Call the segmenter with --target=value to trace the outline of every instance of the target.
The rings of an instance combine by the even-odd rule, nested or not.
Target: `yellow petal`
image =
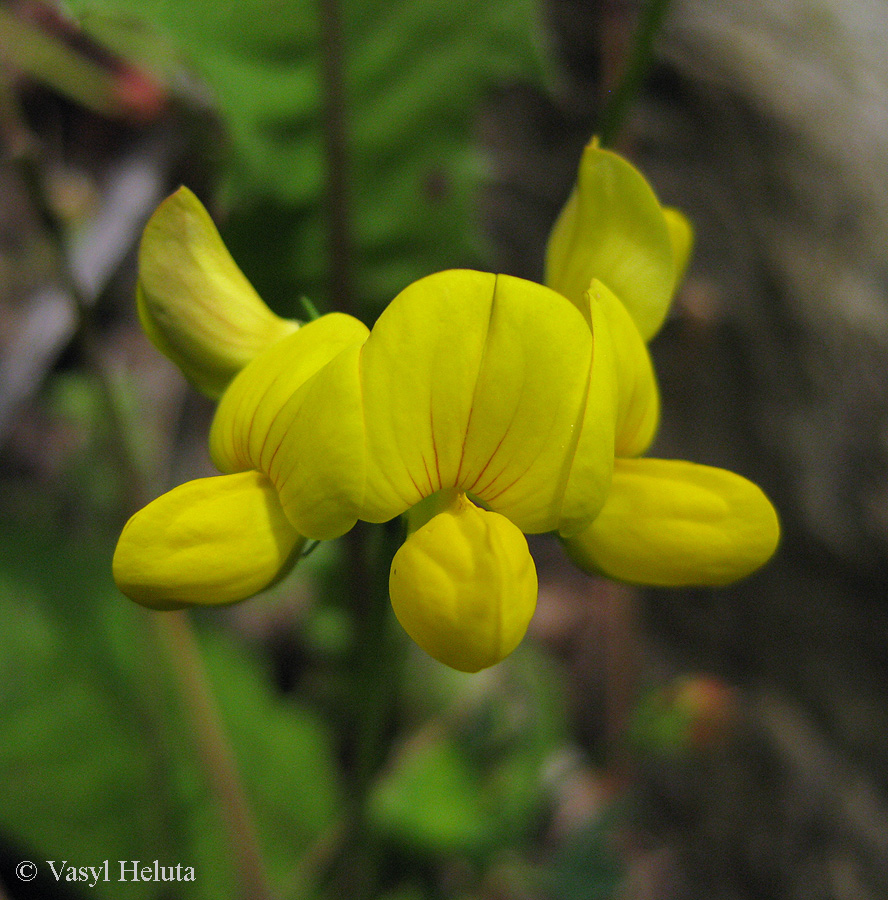
[[[472,399],[471,414],[463,443],[457,486],[484,501],[489,508],[506,516],[524,532],[537,533],[556,529],[563,511],[564,496],[590,399],[590,381],[593,359],[593,336],[577,310],[556,293],[544,287],[509,276],[497,276],[485,348]],[[597,468],[586,483],[590,494],[599,482],[605,492],[613,446],[603,446],[596,456]]]
[[[473,395],[487,338],[497,276],[479,272],[459,270],[437,273],[411,284],[392,301],[375,325],[361,355],[361,379],[369,461],[365,519],[388,520],[439,489],[456,484],[466,431],[472,414]]]
[[[429,276],[402,292],[381,316],[362,351],[361,374],[368,455],[368,479],[364,518],[384,521],[439,490],[452,487],[472,494],[529,533],[557,528],[575,449],[587,413],[593,337],[578,311],[554,291],[521,279],[475,272],[453,271]],[[589,472],[589,491],[608,479],[612,444],[598,448],[598,470]]]
[[[269,586],[289,569],[305,541],[288,522],[270,482],[262,474],[253,471],[190,481],[157,498],[127,522],[118,543],[113,560],[113,576],[122,592],[140,604],[157,609],[174,609],[189,605],[218,605],[245,599]]]
[[[162,203],[147,223],[140,247],[137,298],[140,318],[144,329],[157,348],[174,362],[197,388],[212,398],[218,397],[237,372],[255,357],[258,352],[296,330],[298,323],[277,317],[263,302],[230,256],[205,208],[189,190],[183,187]]]
[[[407,288],[385,309],[366,342],[357,341],[309,378],[280,409],[270,431],[283,435],[271,458],[251,445],[264,428],[264,399],[234,414],[244,425],[231,430],[226,448],[226,428],[213,426],[213,456],[219,466],[256,466],[270,475],[293,526],[311,538],[328,538],[344,532],[358,518],[373,522],[388,521],[438,491],[454,488],[472,495],[528,533],[556,530],[566,516],[577,528],[585,526],[598,511],[606,495],[613,458],[614,414],[612,356],[603,342],[593,365],[593,336],[579,311],[563,297],[544,287],[521,279],[468,271],[449,271],[426,277]],[[241,409],[237,395],[262,363],[259,359],[238,378],[222,400],[216,422],[232,421],[231,411]],[[252,426],[252,438],[236,438]]]
[[[596,301],[601,305],[602,316],[606,317],[614,348],[615,374],[617,393],[615,452],[617,456],[639,456],[647,449],[655,436],[659,420],[659,393],[649,351],[634,322],[622,303],[604,284],[595,279],[590,287],[589,302]]]
[[[430,276],[407,287],[383,312],[364,346],[347,351],[313,377],[293,398],[280,418],[287,421],[279,471],[271,473],[291,521],[311,537],[328,536],[348,528],[356,517],[375,522],[388,521],[445,485],[454,484],[470,414],[474,387],[487,333],[495,276],[474,272],[454,271]]]
[[[616,459],[611,492],[601,512],[589,528],[565,542],[570,556],[581,567],[626,582],[658,586],[722,586],[749,575],[772,557],[779,539],[779,524],[775,510],[763,492],[753,483],[727,470],[684,462],[653,459]]]
[[[673,286],[673,295],[684,278],[693,248],[694,238],[693,228],[688,218],[679,210],[669,207],[664,207],[663,211],[669,232],[675,267],[675,280]]]
[[[266,349],[240,372],[223,395],[212,424],[210,435],[210,452],[216,466],[223,472],[241,471],[253,468],[271,474],[272,460],[279,456],[279,447],[288,427],[289,419],[280,415],[282,409],[301,385],[349,345],[362,342],[368,334],[367,327],[353,317],[338,313],[332,313],[310,322],[294,333]]]
[[[657,332],[666,314],[676,279],[673,246],[666,217],[653,191],[640,173],[618,154],[599,148],[594,141],[586,147],[580,165],[577,185],[555,224],[549,240],[546,263],[546,283],[581,308],[584,294],[594,277],[604,282],[625,304],[646,342]]]
[[[536,571],[523,534],[505,517],[478,508],[459,494],[451,507],[435,516],[411,535],[394,557],[390,575],[390,591],[394,612],[409,635],[434,658],[460,671],[474,672],[497,663],[514,650],[524,635],[535,608],[537,593]]]

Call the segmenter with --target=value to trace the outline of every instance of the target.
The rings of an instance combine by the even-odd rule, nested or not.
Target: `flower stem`
[[[268,883],[256,829],[230,746],[223,729],[220,716],[190,620],[185,612],[156,613],[152,618],[158,641],[166,650],[169,663],[176,679],[195,738],[198,756],[220,808],[234,857],[234,866],[244,900],[270,900],[274,896]]]
[[[631,52],[616,86],[610,95],[601,116],[598,132],[602,145],[608,147],[614,145],[631,106],[637,96],[643,81],[651,65],[654,40],[659,32],[670,4],[670,0],[646,0],[641,11],[638,24],[635,30]]]
[[[355,314],[355,301],[352,277],[353,254],[351,218],[348,185],[348,153],[345,118],[346,106],[344,75],[344,54],[341,4],[336,0],[319,0],[319,20],[321,32],[321,54],[323,105],[323,137],[324,153],[327,165],[327,215],[329,250],[329,287],[332,306],[342,312]]]
[[[388,583],[392,559],[403,538],[403,526],[399,518],[374,529],[368,578],[363,588],[366,599],[360,640],[356,649],[356,686],[361,702],[357,704],[355,717],[354,796],[363,803],[375,775],[385,760],[386,731],[392,720],[398,687],[401,662],[393,614],[389,600]]]
[[[344,741],[344,753],[350,776],[349,805],[346,828],[337,861],[341,875],[351,882],[347,894],[355,900],[372,892],[373,867],[368,858],[373,855],[373,842],[366,830],[364,818],[367,794],[385,757],[386,739],[393,718],[401,665],[388,595],[388,577],[392,558],[403,537],[401,522],[395,521],[380,527],[359,522],[344,538],[346,549],[345,566],[358,638],[352,660],[351,701]],[[338,0],[317,0],[321,37],[321,67],[324,115],[323,122],[324,153],[327,166],[327,217],[329,240],[329,287],[333,306],[340,311],[355,314],[359,312],[354,289],[354,255],[352,213],[349,190],[347,116],[343,27],[343,4]]]

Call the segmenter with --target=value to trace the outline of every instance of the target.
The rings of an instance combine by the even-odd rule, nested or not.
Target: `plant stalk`
[[[327,164],[327,211],[329,258],[329,284],[331,305],[339,311],[355,315],[356,309],[353,281],[353,248],[351,214],[348,179],[348,149],[346,129],[346,95],[344,71],[344,48],[341,4],[336,0],[319,0],[319,18],[321,33],[321,67],[323,102],[323,137],[324,153]]]
[[[642,8],[633,38],[631,50],[622,72],[602,111],[598,132],[603,146],[610,147],[614,145],[652,63],[654,42],[660,30],[671,0],[646,0]]]
[[[234,858],[233,863],[244,900],[271,900],[274,896],[268,882],[256,827],[231,748],[222,726],[220,715],[190,620],[185,612],[155,613],[152,617],[158,642],[164,647],[187,713],[189,723],[193,730],[200,762],[221,810]]]

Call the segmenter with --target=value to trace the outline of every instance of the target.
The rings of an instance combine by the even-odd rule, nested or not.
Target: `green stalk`
[[[199,759],[223,817],[233,855],[233,864],[244,900],[272,900],[274,895],[269,886],[255,824],[230,746],[221,723],[221,719],[190,620],[185,612],[157,613],[151,617],[159,644],[163,646],[186,710],[188,722],[193,732]]]
[[[622,74],[602,113],[598,132],[602,145],[607,147],[614,145],[628,113],[638,94],[644,80],[650,68],[653,56],[653,46],[669,7],[670,0],[646,0],[640,14],[639,21],[634,34],[632,48]]]
[[[326,193],[329,257],[328,279],[332,306],[342,312],[355,314],[355,299],[353,285],[353,251],[351,215],[348,180],[348,150],[346,128],[346,101],[342,13],[339,0],[319,0],[319,20],[321,31],[321,73],[323,104],[323,143],[327,169]]]
[[[322,879],[333,895],[349,896],[353,900],[375,896],[375,846],[365,824],[366,800],[374,778],[386,757],[387,729],[394,716],[400,669],[392,612],[388,597],[388,577],[392,558],[403,537],[400,521],[378,527],[359,522],[346,536],[346,578],[354,612],[357,640],[351,664],[351,698],[344,750],[350,777],[349,803],[335,855],[327,859]],[[327,206],[329,282],[332,307],[354,315],[359,312],[354,289],[354,256],[352,212],[349,187],[349,165],[342,6],[339,0],[317,0],[321,39],[321,69],[323,104],[323,141],[327,170]]]
[[[403,650],[388,595],[388,579],[392,558],[403,540],[403,521],[398,519],[381,526],[370,526],[360,522],[349,536],[350,567],[350,591],[355,607],[357,641],[351,659],[351,688],[345,739],[345,762],[350,774],[348,801],[339,842],[316,882],[332,896],[347,896],[352,900],[369,900],[377,896],[376,876],[380,849],[377,840],[368,829],[366,819],[367,799],[377,774],[386,761],[390,728],[394,722],[403,660]]]
[[[402,538],[400,523],[396,522],[379,529],[360,523],[346,536],[348,579],[358,622],[357,632],[361,637],[355,653],[354,697],[356,701],[351,735],[354,771],[353,798],[357,807],[362,804],[373,776],[383,761],[384,753],[381,738],[390,715],[397,679],[392,677],[390,648],[392,615],[388,597],[388,576],[392,558]],[[329,282],[334,305],[341,311],[355,313],[353,228],[348,177],[347,102],[345,84],[345,51],[343,35],[342,4],[337,0],[319,0],[318,8],[321,31],[321,67],[324,103],[324,147],[327,166],[327,212],[329,235]]]

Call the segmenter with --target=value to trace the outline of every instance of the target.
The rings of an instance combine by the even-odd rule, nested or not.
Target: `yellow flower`
[[[365,326],[349,316],[333,315],[300,328],[296,322],[279,318],[262,301],[231,258],[206,210],[189,190],[181,188],[159,206],[147,224],[140,247],[137,297],[140,319],[149,338],[203,393],[217,399],[241,370],[253,361],[261,372],[274,368],[263,410],[269,410],[275,398],[282,402],[304,381],[350,342],[367,334]],[[130,518],[119,540],[113,562],[114,577],[121,590],[137,602],[156,609],[172,609],[194,604],[223,604],[244,599],[269,586],[290,569],[306,541],[286,518],[274,486],[261,471],[247,469],[236,474],[191,481],[161,496]]]
[[[254,468],[246,467],[240,472],[191,481],[166,493],[135,514],[124,527],[114,555],[113,574],[120,589],[133,600],[156,609],[172,609],[192,605],[215,605],[243,600],[271,585],[290,569],[306,541],[285,515],[275,488],[266,475]],[[250,365],[269,374],[263,412],[273,418],[272,403],[282,404],[298,386],[348,344],[365,336],[368,330],[352,317],[334,314],[308,324],[262,351]]]
[[[348,531],[358,519],[381,523],[408,512],[411,531],[392,564],[390,587],[395,612],[409,634],[434,657],[458,669],[473,671],[499,661],[514,648],[526,630],[536,602],[536,575],[523,532],[577,532],[592,523],[607,493],[612,470],[615,414],[614,352],[604,308],[594,302],[588,307],[596,338],[576,308],[550,289],[517,278],[454,270],[426,277],[404,290],[381,315],[369,336],[348,346],[294,390],[282,383],[275,346],[246,367],[223,396],[211,430],[210,445],[214,463],[224,472],[260,470],[276,488],[284,512],[299,533],[315,539],[331,539]]]
[[[583,310],[592,301],[608,307],[616,351],[618,402],[614,471],[610,491],[598,518],[578,534],[564,536],[569,555],[582,567],[627,582],[664,586],[726,584],[752,573],[773,555],[779,539],[779,522],[771,502],[755,484],[726,470],[679,461],[639,458],[652,442],[660,413],[656,382],[646,343],[659,329],[686,266],[693,240],[690,226],[680,212],[662,207],[644,178],[624,159],[591,143],[584,152],[577,185],[553,229],[547,253],[547,280]]]
[[[223,394],[210,432],[211,454],[224,475],[189,483],[159,498],[134,516],[121,535],[113,567],[118,584],[132,599],[155,608],[243,599],[276,579],[290,564],[304,537],[327,540],[347,532],[358,519],[379,523],[408,512],[411,532],[393,561],[390,584],[394,610],[405,628],[432,656],[456,668],[471,672],[499,661],[520,642],[536,605],[536,573],[522,532],[576,532],[592,523],[607,494],[613,463],[615,409],[614,352],[605,308],[592,302],[587,310],[596,338],[576,308],[550,289],[517,278],[450,270],[413,283],[393,301],[370,332],[356,320],[339,314],[325,316],[267,347],[242,369]]]
[[[330,314],[300,328],[271,314],[236,268],[204,210],[187,191],[173,195],[149,223],[140,258],[139,304],[148,335],[206,392],[221,396],[210,434],[211,456],[223,475],[186,484],[157,499],[129,521],[118,543],[113,570],[120,588],[136,601],[157,608],[234,602],[273,584],[292,564],[306,539],[335,539],[361,520],[380,523],[406,513],[409,535],[391,563],[390,590],[394,611],[406,630],[430,655],[459,670],[474,671],[502,660],[522,639],[536,604],[537,578],[524,533],[558,532],[579,565],[625,580],[649,584],[722,584],[753,571],[773,553],[780,530],[772,506],[756,486],[731,472],[687,463],[640,458],[652,442],[659,419],[659,394],[646,342],[660,327],[690,251],[691,229],[681,213],[661,207],[647,183],[627,162],[592,143],[584,155],[579,184],[553,231],[546,265],[551,288],[508,276],[456,270],[434,274],[407,287],[385,310],[371,331],[349,315]]]

